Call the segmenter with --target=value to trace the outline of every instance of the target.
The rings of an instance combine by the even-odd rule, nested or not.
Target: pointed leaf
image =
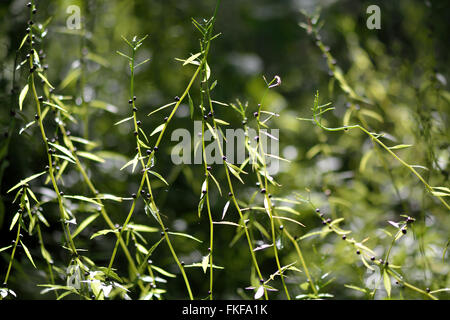
[[[151,136],[155,135],[157,133],[162,131],[165,126],[165,123],[163,123],[153,130],[153,132],[149,135]]]
[[[165,183],[167,185],[169,185],[167,181],[158,173],[151,170],[148,170],[149,173],[155,176]]]
[[[20,239],[20,242],[28,258],[31,262],[34,267],[37,268],[28,249]]]
[[[36,178],[46,173],[46,171],[39,173],[31,176],[23,180],[7,191],[7,193],[8,193],[24,185],[28,182],[35,179]]]
[[[19,97],[19,105],[20,111],[22,111],[23,103],[24,100],[27,94],[29,87],[28,83],[27,85],[25,85],[23,89],[22,89],[20,94]]]
[[[230,201],[227,201],[223,209],[222,220],[223,220],[226,214],[230,204]]]
[[[384,286],[388,295],[389,298],[391,294],[391,283],[390,278],[385,268],[383,271],[383,278]]]

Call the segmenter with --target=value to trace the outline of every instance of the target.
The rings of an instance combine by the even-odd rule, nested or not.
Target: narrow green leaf
[[[229,125],[231,124],[227,122],[217,118],[215,118],[214,121],[219,124],[224,125]]]
[[[105,161],[104,159],[94,154],[87,152],[79,151],[78,150],[77,155],[97,162],[104,163]]]
[[[221,188],[219,183],[210,171],[209,174],[209,175],[215,183],[217,187],[220,194],[221,196],[222,194]]]
[[[101,214],[97,213],[96,213],[91,215],[87,218],[81,223],[79,225],[75,231],[72,235],[72,238],[74,238],[89,225]]]
[[[223,220],[226,214],[230,204],[230,201],[227,201],[223,209],[222,217],[222,221]]]
[[[98,202],[94,199],[83,196],[77,195],[74,196],[66,195],[63,197],[66,198],[74,199],[87,202],[92,203],[99,206],[103,206],[102,204]]]
[[[148,170],[149,173],[155,176],[165,183],[167,185],[169,185],[167,181],[158,173],[154,171],[150,170]]]
[[[23,180],[7,191],[7,193],[8,193],[24,185],[30,181],[35,179],[40,176],[46,174],[46,171],[39,173],[31,176]]]
[[[431,188],[435,189],[449,193],[450,193],[450,188],[444,187],[433,187]]]
[[[104,229],[106,230],[101,230],[93,234],[90,238],[91,239],[93,239],[99,236],[105,235],[111,233],[115,233],[118,231],[110,229]]]
[[[152,227],[151,227],[144,225],[129,223],[127,227],[127,228],[131,229],[135,231],[142,232],[147,232],[151,233],[154,232],[158,232],[159,230],[158,228]]]
[[[168,234],[184,237],[194,240],[198,242],[202,243],[202,241],[188,234],[175,232],[168,232]]]
[[[199,219],[201,217],[201,213],[203,209],[204,204],[206,197],[202,197],[199,202],[198,207],[198,215]]]
[[[29,87],[28,83],[27,85],[25,85],[23,89],[22,89],[20,94],[19,97],[19,106],[21,112],[23,107],[23,102],[27,94]]]
[[[125,54],[119,51],[116,51],[116,53],[129,60],[130,61],[132,61],[132,58]]]
[[[191,119],[193,119],[194,113],[194,105],[191,97],[189,93],[188,94],[188,100],[190,111],[190,115]]]
[[[34,267],[37,268],[28,249],[22,241],[20,239],[20,242],[28,258],[31,262]]]
[[[0,248],[0,252],[6,251],[7,250],[13,247],[14,246],[10,245],[2,248]]]
[[[155,113],[167,108],[176,104],[177,104],[177,102],[174,102],[167,104],[149,113],[147,116],[149,116]]]
[[[383,278],[384,286],[388,295],[389,298],[391,294],[391,283],[390,278],[385,268],[383,271]]]
[[[165,276],[173,278],[177,277],[175,276],[177,275],[168,272],[161,268],[154,265],[151,265],[151,268],[156,271],[160,273]]]
[[[197,53],[193,55],[184,61],[186,62],[183,63],[183,67],[184,66],[191,63],[202,54],[202,52],[198,52],[200,53]]]
[[[148,250],[142,245],[138,243],[135,244],[135,245],[139,252],[140,252],[145,255],[148,255]]]
[[[38,72],[39,77],[43,80],[44,80],[44,81],[50,88],[54,89],[54,87],[50,84],[48,80],[42,73]]]
[[[64,147],[60,145],[52,143],[49,142],[48,144],[57,149],[66,155],[71,159],[74,161],[76,160],[71,151]]]
[[[46,250],[44,246],[41,246],[41,253],[43,257],[48,263],[52,264],[53,262],[53,260],[49,252]]]
[[[149,135],[151,136],[155,135],[157,133],[162,131],[165,126],[165,123],[163,123],[153,130],[153,132]]]
[[[60,85],[59,89],[62,90],[66,87],[71,83],[80,77],[81,73],[81,69],[79,68],[74,68],[76,69],[72,69],[63,80]]]
[[[29,35],[28,33],[27,33],[22,40],[21,44],[20,45],[18,50],[20,50],[25,43]]]
[[[389,147],[390,150],[394,150],[407,148],[412,146],[414,145],[406,144],[400,144],[395,146]]]
[[[122,166],[120,170],[122,170],[127,167],[133,164],[133,168],[135,167],[138,161],[138,154],[136,154],[136,155],[133,159],[129,161],[123,166]]]
[[[119,121],[114,124],[114,126],[115,126],[128,121],[134,118],[133,117],[133,116],[126,118]]]

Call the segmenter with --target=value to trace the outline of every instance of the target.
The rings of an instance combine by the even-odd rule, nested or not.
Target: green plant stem
[[[151,186],[146,169],[149,165],[156,151],[150,154],[147,164],[143,166],[144,173],[141,180],[139,188],[130,210],[120,232],[120,235],[126,227],[130,220],[134,211],[136,203],[145,182],[147,182],[148,190],[151,196],[150,200],[154,208],[158,208],[155,204]],[[192,292],[184,268],[181,264],[174,250],[164,224],[161,218],[158,210],[155,211],[157,219],[164,233],[164,236],[171,252],[180,270],[185,281],[189,296],[191,300],[193,299]],[[168,118],[155,144],[156,149],[159,146],[166,128],[182,101],[186,96],[200,71],[202,63],[197,69],[180,99],[176,104]],[[117,250],[117,241],[109,263],[108,269],[110,269],[114,261]],[[132,79],[130,86],[133,92],[134,83]],[[137,126],[136,119],[134,116],[135,130]],[[132,73],[134,69],[134,60],[133,58],[132,67]],[[132,97],[133,103],[134,107],[134,99]]]
[[[318,120],[316,116],[317,106],[315,106],[314,115],[314,121],[318,126],[327,131],[342,131],[356,128],[362,131],[368,135],[374,141],[378,144],[390,154],[398,161],[404,166],[412,172],[424,185],[429,192],[432,193],[433,189],[425,180],[414,168],[399,157],[388,147],[370,132],[366,129],[360,125],[352,125],[334,128],[329,128],[325,126]],[[450,206],[442,197],[437,195],[432,195],[438,198],[445,207],[450,210]]]
[[[207,168],[208,166],[205,149],[205,121],[204,117],[205,115],[204,111],[203,90],[201,90],[202,104],[201,103],[202,119],[202,153],[204,166],[206,189],[206,200],[208,216],[209,221],[210,233],[209,261],[210,273],[210,285],[209,296],[210,300],[213,300],[213,250],[214,230],[213,221],[210,204],[209,195],[209,172]],[[205,76],[205,73],[202,74]]]
[[[39,242],[41,249],[42,252],[46,251],[44,243],[40,226],[39,221],[36,226],[36,230],[37,228]],[[45,259],[46,260],[49,272],[50,279],[50,283],[53,285],[55,285],[54,277],[51,263]],[[57,290],[54,290],[57,300],[59,296]]]
[[[224,160],[223,163],[227,179],[229,189],[231,193],[231,197],[234,205],[240,217],[241,221],[244,220],[241,208],[240,207],[235,196],[234,190],[226,160]],[[253,247],[250,235],[247,226],[244,222],[244,229],[246,236],[251,255],[253,263],[255,267],[257,273],[260,280],[263,280],[262,274],[259,267],[255,254],[253,250]],[[217,124],[215,120],[214,111],[208,85],[206,85],[206,90],[210,111],[212,114],[213,127],[216,135],[218,137],[219,132],[217,128]],[[224,155],[223,149],[219,141],[217,141],[220,155],[223,159]],[[268,298],[267,291],[264,287],[264,292],[266,301]]]
[[[48,140],[45,133],[42,116],[40,104],[35,85],[34,77],[34,73],[31,73],[29,80],[29,84],[31,87],[36,106],[37,113],[39,126],[47,155],[49,168],[49,173],[52,183],[54,190],[56,193],[58,203],[61,216],[61,221],[67,242],[71,248],[73,254],[76,256],[78,255],[75,245],[71,236],[70,231],[68,227],[64,222],[67,216],[62,202],[62,198],[57,184],[54,176],[54,172],[51,155],[50,156],[49,149]],[[33,66],[33,57],[31,54],[29,60],[31,69]],[[30,50],[35,50],[31,44],[30,46]],[[30,27],[30,38],[32,35],[32,30]]]
[[[18,221],[17,220],[18,226],[16,235],[16,239],[14,243],[13,249],[8,266],[7,272],[4,280],[3,283],[6,287],[9,277],[9,276],[13,262],[16,249],[19,242],[20,236],[20,232],[21,226],[20,221],[22,218],[22,214],[20,214]]]
[[[264,194],[265,201],[267,204],[267,212],[269,215],[271,227],[272,241],[273,243],[274,253],[278,270],[282,283],[284,289],[288,300],[290,300],[290,296],[284,280],[284,276],[282,272],[281,267],[278,251],[276,243],[275,230],[273,215],[273,209],[272,205],[271,200],[268,195],[268,182],[267,175],[268,177],[267,167],[265,159],[265,151],[264,151],[261,139],[260,117],[262,106],[262,102],[264,98],[265,94],[264,95],[259,106],[258,115],[256,120],[257,124],[257,133],[258,141],[257,148],[259,147],[261,157],[261,161],[264,172],[264,187],[266,191]],[[258,180],[261,186],[262,185],[261,176],[257,165],[256,171]],[[267,93],[268,89],[267,87],[266,91]],[[258,150],[255,151],[258,152]]]

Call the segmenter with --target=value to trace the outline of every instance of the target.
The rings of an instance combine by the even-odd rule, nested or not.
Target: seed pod
[[[346,235],[343,235],[342,238],[344,240],[346,240]]]
[[[357,250],[356,253],[358,255],[360,255],[361,251],[360,253],[360,250]]]
[[[174,99],[176,102],[180,101],[180,98],[177,96],[175,96]]]

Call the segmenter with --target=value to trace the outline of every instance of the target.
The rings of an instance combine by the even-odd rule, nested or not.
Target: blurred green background
[[[449,238],[450,212],[425,190],[420,181],[384,151],[375,147],[367,136],[357,131],[330,133],[321,130],[311,123],[299,121],[295,117],[310,117],[315,93],[319,91],[322,103],[332,102],[336,109],[325,116],[329,126],[341,126],[346,110],[354,108],[350,123],[364,123],[370,131],[387,134],[387,145],[410,144],[414,146],[397,152],[408,163],[428,167],[420,172],[432,186],[449,186],[450,93],[448,84],[450,4],[446,1],[402,0],[398,1],[226,0],[220,4],[215,31],[222,33],[212,44],[209,59],[213,81],[218,80],[213,99],[227,103],[240,101],[249,103],[249,112],[253,112],[264,91],[263,74],[268,80],[279,74],[283,84],[270,92],[264,109],[281,114],[269,126],[280,129],[280,155],[291,160],[289,164],[283,163],[274,178],[283,186],[269,190],[277,197],[292,198],[295,192],[306,196],[305,188],[310,189],[313,201],[329,218],[346,218],[341,227],[352,230],[354,239],[370,238],[366,244],[382,256],[392,241],[381,229],[393,231],[387,220],[399,221],[401,213],[417,218],[414,230],[394,246],[391,263],[402,266],[401,272],[408,281],[421,288],[437,289],[450,286],[448,255],[445,251]],[[103,100],[108,110],[90,107],[88,129],[72,123],[68,126],[73,135],[82,136],[87,130],[89,139],[99,144],[93,149],[108,160],[102,164],[85,161],[96,186],[101,192],[127,197],[138,188],[139,174],[119,169],[134,156],[135,142],[130,125],[112,126],[116,122],[131,115],[129,104],[129,74],[127,62],[115,52],[128,50],[121,37],[148,36],[138,54],[138,61],[150,58],[136,73],[135,90],[142,128],[149,134],[169,113],[164,111],[147,118],[149,112],[181,95],[195,69],[174,60],[198,52],[200,35],[191,24],[191,17],[200,20],[211,16],[216,2],[210,0],[120,1],[116,0],[56,1],[39,0],[36,20],[42,23],[51,17],[48,34],[36,44],[45,51],[49,81],[56,85],[56,93],[72,96],[71,105]],[[11,98],[15,54],[25,33],[28,12],[25,1],[2,1],[0,5],[0,173],[1,191],[0,214],[0,247],[6,246],[15,237],[8,227],[16,209],[6,191],[20,180],[42,170],[46,163],[45,151],[36,125],[19,135],[19,130],[35,117],[31,100],[26,100],[23,113],[18,111],[17,94]],[[169,153],[174,144],[168,141],[171,129],[192,127],[188,106],[183,104],[173,119],[155,167],[171,184],[168,188],[155,180],[155,197],[169,228],[190,234],[202,240],[202,244],[176,238],[172,240],[179,256],[187,263],[199,262],[207,252],[209,232],[206,213],[198,220],[197,207],[204,172],[201,165],[173,166]],[[325,285],[320,291],[341,299],[365,298],[364,293],[344,287],[346,283],[369,289],[376,278],[345,243],[333,233],[314,237],[299,241],[314,279]],[[253,295],[244,288],[250,285],[250,257],[245,237],[230,246],[235,233],[234,227],[218,225],[215,232],[215,264],[226,267],[215,272],[215,298],[234,299]],[[332,75],[315,38],[298,24],[308,22],[300,10],[313,14],[319,11],[322,24],[319,34],[351,87],[370,104],[351,100]],[[24,254],[19,253],[8,286],[23,298],[44,299],[35,286],[46,282],[45,273],[32,267]],[[107,227],[98,219],[77,238],[77,246],[89,250],[87,255],[99,265],[107,265],[114,243],[112,234],[89,241],[91,234]],[[165,299],[186,298],[184,284],[166,246],[162,245],[154,254],[152,261],[179,276],[163,284]],[[61,234],[57,208],[49,206],[43,212],[52,225],[43,232],[47,244],[58,265],[65,266],[68,256],[58,247]],[[323,228],[321,222],[308,206],[295,205],[306,228],[285,225],[299,236]],[[207,297],[209,279],[199,267],[187,270],[196,298]],[[74,167],[65,172],[63,189],[68,194],[89,194]],[[66,29],[68,5],[80,5],[84,35]],[[366,7],[375,3],[381,8],[381,30],[369,30],[366,26]],[[234,179],[237,197],[247,203],[256,189],[254,177],[249,177],[244,186]],[[115,224],[124,222],[130,203],[106,203]],[[266,276],[276,271],[272,249],[256,254]],[[306,281],[304,273],[292,273],[286,281],[294,296],[305,292],[300,285]],[[23,235],[38,264],[43,265],[36,236]],[[239,128],[240,120],[223,107],[217,107],[217,117]],[[226,198],[213,192],[213,215],[219,221]],[[284,265],[297,260],[292,247],[287,241],[280,253]],[[139,205],[133,218],[136,223],[157,225]],[[393,286],[393,297],[422,298],[414,292]],[[16,71],[16,93],[25,85],[28,70]],[[84,60],[84,80],[66,81],[80,66],[80,59]],[[121,275],[127,275],[126,262],[121,252],[115,265]],[[5,273],[9,255],[3,251],[0,255],[0,275]],[[264,213],[254,211],[254,218],[267,228],[269,224]],[[225,185],[224,169],[215,164],[216,177]],[[229,209],[227,220],[238,221],[237,211]],[[88,214],[79,208],[77,215],[81,222]],[[159,239],[158,233],[148,237],[150,245]],[[25,59],[26,49],[17,54],[19,62]],[[15,110],[15,124],[12,128],[10,110]],[[50,137],[55,126],[50,121],[47,129]],[[42,185],[36,181],[35,193],[40,194]],[[270,296],[281,299],[285,297],[281,291]],[[193,93],[194,102],[198,97],[198,82]],[[382,298],[386,295],[381,289],[375,297]],[[442,291],[437,297],[448,298],[448,293]],[[254,202],[262,205],[262,197],[258,195]],[[255,239],[264,239],[255,230]]]

